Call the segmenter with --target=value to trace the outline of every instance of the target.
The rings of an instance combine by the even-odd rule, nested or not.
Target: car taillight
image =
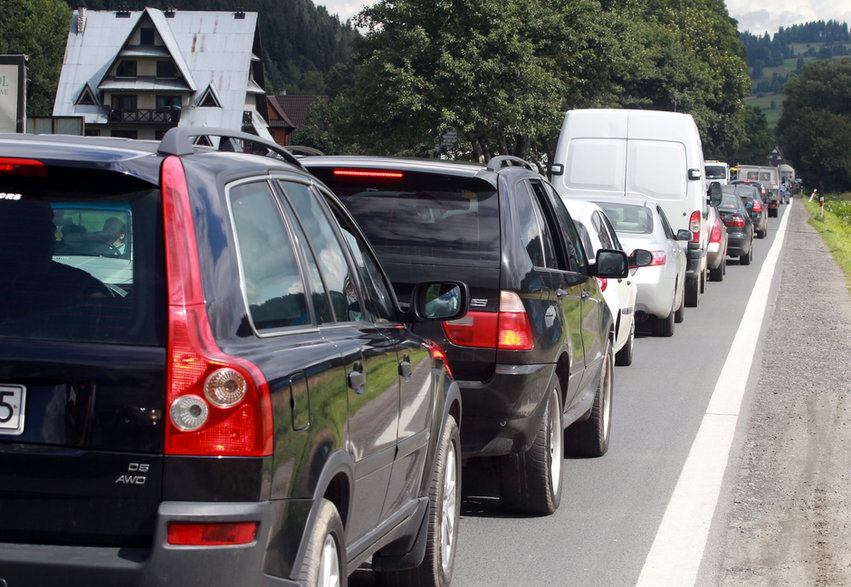
[[[666,264],[667,260],[667,256],[665,251],[652,251],[652,260],[649,266],[658,266]]]
[[[601,278],[597,277],[596,279],[598,283],[600,291],[602,292],[606,291],[608,283],[608,279],[606,278]]]
[[[724,218],[724,224],[729,227],[741,227],[745,226],[745,219],[738,215],[729,215]]]
[[[381,179],[401,179],[405,176],[401,171],[383,170],[357,169],[333,169],[332,175],[339,178],[358,178]]]
[[[702,218],[701,213],[698,209],[697,211],[692,212],[689,222],[689,229],[692,233],[691,242],[699,242],[700,236],[701,224]]]
[[[165,158],[161,168],[167,285],[168,289],[168,342],[166,403],[169,415],[165,429],[165,454],[236,456],[263,456],[272,454],[272,419],[270,394],[267,381],[258,367],[249,361],[225,354],[218,346],[214,338],[207,314],[188,192],[183,166],[178,156]]]
[[[720,243],[722,239],[722,230],[720,222],[716,219],[713,225],[712,230],[710,234],[710,242],[715,243]]]
[[[461,319],[443,322],[444,331],[449,341],[458,346],[490,348],[509,350],[531,350],[534,346],[534,339],[529,318],[519,296],[515,292],[501,291],[499,312],[470,311]]]
[[[762,212],[763,208],[762,204],[758,199],[754,199],[753,210],[755,212]]]
[[[432,341],[430,344],[430,351],[432,358],[442,361],[445,368],[450,377],[454,377],[449,364],[445,353],[441,347]]]
[[[167,537],[167,543],[171,545],[196,546],[218,546],[248,544],[254,541],[258,525],[256,521],[248,522],[206,523],[184,523],[176,522],[168,524]]]
[[[47,177],[47,170],[44,164],[40,161],[31,159],[0,157],[0,175],[18,176],[25,177]]]

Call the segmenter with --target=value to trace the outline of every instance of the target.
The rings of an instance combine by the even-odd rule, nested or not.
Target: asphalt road
[[[743,547],[769,552],[784,540],[783,527],[773,522],[784,504],[774,499],[773,508],[762,513],[760,495],[769,496],[784,479],[782,475],[755,477],[749,464],[766,452],[761,427],[787,424],[761,411],[751,420],[757,392],[793,394],[802,375],[789,366],[795,361],[775,352],[791,343],[780,316],[793,315],[800,324],[809,324],[805,282],[786,297],[777,299],[783,277],[798,276],[797,265],[810,262],[807,254],[787,255],[790,241],[799,253],[803,242],[792,233],[804,230],[802,205],[783,206],[780,218],[770,218],[768,237],[755,240],[754,261],[746,267],[731,259],[723,282],[710,282],[698,308],[689,308],[672,338],[638,337],[633,366],[616,368],[612,440],[608,454],[598,459],[566,459],[564,470],[564,492],[559,510],[549,517],[509,517],[488,499],[471,499],[464,502],[453,584],[464,586],[570,585],[585,586],[720,584],[734,585],[749,578],[756,584],[842,584],[818,580],[797,582],[808,574],[765,575],[753,566]],[[729,438],[705,433],[721,392],[739,388],[739,397],[722,411]],[[848,372],[849,324],[848,320],[827,332],[841,339],[835,353]],[[759,276],[770,250],[778,237],[776,270]],[[830,380],[841,396],[851,377],[833,373]],[[845,550],[827,561],[850,572]],[[358,571],[351,584],[372,585],[371,575]],[[792,210],[797,221],[790,230],[782,220]],[[844,540],[851,528],[843,517],[838,531]],[[810,549],[809,534],[802,536],[797,550]],[[750,362],[743,338],[755,347]],[[833,339],[820,339],[818,345],[837,347]],[[705,452],[692,453],[692,445],[702,444]],[[819,287],[818,280],[810,276],[809,287]],[[730,349],[743,355],[728,359]],[[848,298],[843,279],[839,291]],[[847,318],[851,304],[844,305]],[[776,363],[788,366],[778,371]]]

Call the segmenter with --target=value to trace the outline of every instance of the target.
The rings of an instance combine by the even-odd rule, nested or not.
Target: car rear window
[[[396,178],[362,176],[336,180],[330,170],[310,169],[336,193],[358,222],[383,262],[417,263],[440,265],[460,265],[469,264],[498,266],[500,257],[500,242],[498,194],[483,181],[442,175],[400,172]]]
[[[603,210],[613,226],[616,232],[620,233],[635,234],[649,234],[653,233],[654,221],[652,212],[648,207],[626,204],[603,202],[595,202]]]
[[[118,180],[93,172],[87,174],[86,181],[70,181],[60,178],[3,178],[0,182],[0,192],[13,195],[12,199],[0,199],[0,266],[3,276],[0,286],[0,338],[152,345],[162,344],[164,323],[164,296],[161,210],[158,190],[150,186]]]

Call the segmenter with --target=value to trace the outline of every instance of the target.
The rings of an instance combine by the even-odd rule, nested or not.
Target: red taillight
[[[198,546],[216,546],[249,544],[255,540],[258,522],[238,522],[234,523],[172,523],[168,524],[167,543],[173,545]]]
[[[600,291],[602,292],[606,291],[608,283],[608,279],[606,278],[601,278],[597,277],[596,279],[598,283]]]
[[[404,176],[403,172],[386,170],[352,169],[334,169],[332,173],[335,177],[367,178],[390,179],[402,179]]]
[[[188,193],[183,167],[179,158],[172,156],[165,159],[161,168],[168,303],[167,411],[165,434],[165,452],[169,454],[237,456],[262,456],[272,454],[272,420],[270,396],[267,382],[259,368],[249,361],[230,356],[221,351],[215,341],[207,315]]]
[[[502,291],[499,312],[470,311],[461,319],[442,323],[448,340],[457,346],[493,348],[508,350],[531,350],[534,346],[534,339],[529,318],[517,293]]]
[[[722,239],[722,230],[720,222],[716,219],[713,226],[710,236],[710,242],[715,243],[720,243]]]
[[[754,199],[753,210],[755,212],[762,212],[763,208],[762,204],[758,199]]]
[[[41,161],[32,159],[14,158],[0,157],[0,174],[7,175],[29,177],[47,177],[47,169]]]
[[[702,219],[700,210],[692,212],[690,217],[689,224],[689,229],[692,233],[691,242],[699,242],[700,238],[701,223]]]
[[[745,220],[743,217],[736,215],[729,215],[724,218],[724,224],[729,227],[745,227]]]
[[[445,353],[441,347],[435,343],[432,342],[430,345],[430,351],[431,355],[434,359],[442,361],[446,370],[450,377],[454,377],[449,364]]]
[[[649,266],[658,266],[666,264],[667,258],[665,251],[652,251],[652,260]]]

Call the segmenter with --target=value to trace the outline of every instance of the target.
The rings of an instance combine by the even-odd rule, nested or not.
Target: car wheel
[[[603,361],[599,380],[589,418],[575,423],[566,430],[566,445],[570,454],[574,456],[591,457],[599,457],[605,455],[609,445],[611,426],[613,386],[613,362],[611,354],[611,345],[608,345]]]
[[[631,365],[633,361],[634,349],[635,321],[633,320],[628,338],[624,345],[615,355],[615,364],[619,366],[627,366]]]
[[[749,250],[747,254],[739,256],[739,260],[741,265],[748,265],[751,263],[753,251],[752,253],[752,247],[751,250]]]
[[[675,311],[672,310],[668,316],[663,318],[651,316],[652,333],[654,336],[663,337],[668,337],[673,336],[675,328]]]
[[[674,314],[674,321],[677,323],[681,323],[684,321],[685,313],[685,296],[683,295],[679,306]]]
[[[705,288],[707,279],[707,275],[706,271],[703,271],[700,276],[700,292],[701,294],[705,293]]]
[[[767,234],[767,230],[762,230],[757,233],[757,238],[763,239],[765,238]]]
[[[684,290],[685,304],[688,307],[697,307],[699,301],[700,279],[698,276],[693,278],[686,278]]]
[[[722,260],[718,267],[714,268],[710,268],[709,275],[710,281],[722,281],[725,273],[726,263],[726,259],[722,259]]]
[[[432,478],[429,491],[428,533],[425,557],[417,568],[398,571],[375,572],[377,583],[384,586],[431,585],[441,587],[448,586],[451,582],[454,564],[460,515],[461,489],[460,474],[461,468],[459,428],[453,416],[448,416],[437,448]]]
[[[321,587],[336,587],[346,584],[346,562],[344,557],[345,547],[345,531],[337,509],[331,501],[324,499],[320,502],[316,521],[309,535],[303,565],[298,577],[299,581],[307,585]]]
[[[562,489],[562,467],[564,456],[564,433],[559,390],[554,386],[548,395],[546,406],[531,447],[523,453],[507,455],[499,459],[500,497],[502,507],[509,511],[537,515],[548,515],[554,513],[559,505]]]

